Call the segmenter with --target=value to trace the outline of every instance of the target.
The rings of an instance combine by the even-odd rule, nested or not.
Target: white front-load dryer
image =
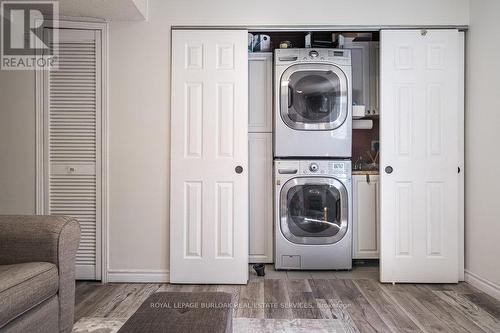
[[[343,270],[352,268],[352,235],[351,162],[347,160],[275,160],[275,268],[291,270]]]
[[[351,158],[352,114],[351,55],[350,50],[338,49],[275,49],[275,65],[274,94],[275,98],[274,117],[275,135],[275,157],[324,157]]]

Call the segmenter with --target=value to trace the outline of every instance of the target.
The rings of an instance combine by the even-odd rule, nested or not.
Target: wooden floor
[[[75,321],[98,321],[114,326],[117,330],[150,294],[157,291],[224,291],[233,293],[233,301],[239,306],[234,309],[234,332],[307,332],[500,332],[500,302],[465,283],[447,285],[379,284],[378,279],[378,268],[373,266],[357,267],[350,272],[320,272],[274,271],[272,266],[266,266],[266,277],[257,277],[252,269],[249,283],[243,286],[221,285],[122,284],[102,284],[90,282],[78,282],[76,290],[76,306]],[[92,330],[79,330],[77,323],[74,332],[92,332]]]

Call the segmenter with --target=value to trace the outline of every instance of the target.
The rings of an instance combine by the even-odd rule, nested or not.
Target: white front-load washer
[[[347,160],[275,160],[275,268],[293,270],[321,270],[328,269],[333,270],[352,269],[352,238],[351,161]]]
[[[349,49],[275,49],[275,64],[274,95],[275,101],[274,115],[275,136],[275,157],[324,157],[351,158],[352,116],[351,54]]]

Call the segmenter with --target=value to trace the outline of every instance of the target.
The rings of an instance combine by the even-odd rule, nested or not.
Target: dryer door
[[[280,95],[280,112],[282,120],[292,129],[301,130],[332,130],[341,126],[347,118],[348,112],[348,85],[347,78],[343,71],[337,66],[328,64],[299,64],[290,66],[283,74],[281,78]]]
[[[332,244],[337,242],[343,238],[347,231],[348,225],[348,209],[349,205],[347,191],[343,184],[334,178],[310,177],[301,177],[291,179],[283,185],[280,195],[280,225],[282,234],[290,241],[297,244]]]

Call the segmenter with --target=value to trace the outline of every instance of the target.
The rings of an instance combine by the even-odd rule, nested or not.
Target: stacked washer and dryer
[[[338,49],[276,49],[275,54],[275,117],[274,121],[275,215],[275,269],[352,269],[352,225],[351,169],[352,123],[351,62],[350,50]]]

